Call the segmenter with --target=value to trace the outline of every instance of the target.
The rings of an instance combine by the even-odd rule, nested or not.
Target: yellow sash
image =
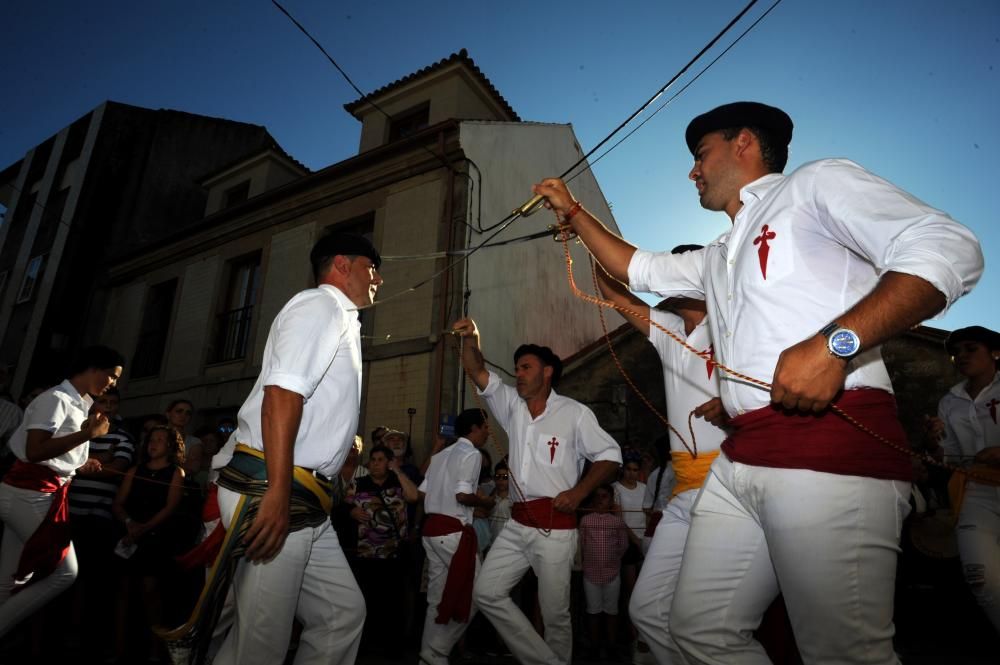
[[[324,488],[320,482],[311,471],[299,466],[293,466],[293,479],[300,485],[315,495],[318,499],[325,513],[329,514],[332,509],[332,499],[328,488]],[[264,459],[264,452],[239,442],[234,450],[250,455],[259,459]]]
[[[671,498],[686,491],[700,488],[708,475],[711,464],[719,454],[719,449],[709,452],[700,452],[696,458],[686,452],[671,452],[671,457],[674,468],[676,479]]]

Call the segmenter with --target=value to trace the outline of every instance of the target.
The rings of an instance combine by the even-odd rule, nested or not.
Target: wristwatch
[[[861,342],[859,337],[856,332],[842,326],[835,321],[830,323],[819,331],[819,334],[825,337],[827,341],[827,347],[831,355],[848,361],[858,354],[860,350]]]

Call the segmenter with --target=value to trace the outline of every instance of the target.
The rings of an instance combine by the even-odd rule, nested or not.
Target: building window
[[[396,115],[390,120],[389,139],[390,142],[410,136],[423,129],[429,125],[429,102]]]
[[[30,301],[35,291],[36,285],[40,281],[44,266],[45,255],[39,255],[30,259],[28,264],[16,299],[16,303],[21,303]]]
[[[216,337],[212,362],[223,362],[241,359],[246,356],[254,310],[261,279],[261,255],[259,252],[230,262],[228,288],[222,311],[218,315],[216,326]]]
[[[223,194],[223,208],[227,208],[238,204],[247,201],[249,197],[250,185],[249,179],[225,190]]]
[[[177,278],[153,286],[149,289],[146,306],[144,311],[137,344],[130,371],[132,378],[153,377],[159,375],[167,340],[177,283]]]

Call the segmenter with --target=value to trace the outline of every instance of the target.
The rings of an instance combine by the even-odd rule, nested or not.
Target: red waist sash
[[[43,520],[25,543],[14,576],[14,593],[52,573],[67,555],[71,542],[67,494],[70,482],[61,482],[61,476],[53,469],[45,465],[25,462],[17,460],[2,481],[14,487],[54,495],[49,509]]]
[[[448,573],[435,620],[437,624],[446,624],[452,621],[467,623],[471,615],[472,596],[477,554],[477,540],[474,528],[470,525],[465,525],[456,517],[439,514],[429,514],[423,526],[424,537],[437,537],[461,532],[461,536],[458,548],[453,555],[449,565]]]
[[[910,481],[912,477],[912,464],[907,454],[888,445],[856,427],[841,416],[829,410],[817,415],[788,411],[773,405],[740,415],[730,422],[734,430],[721,447],[730,460],[750,465],[779,468],[806,469],[823,472],[883,479]],[[898,419],[894,396],[884,391],[871,388],[845,391],[833,402],[844,412],[871,430],[904,449],[909,449],[905,433]]]
[[[525,502],[516,502],[512,504],[512,518],[522,524],[533,528],[550,529],[575,529],[577,525],[576,514],[558,511],[553,508],[551,498],[541,498]]]

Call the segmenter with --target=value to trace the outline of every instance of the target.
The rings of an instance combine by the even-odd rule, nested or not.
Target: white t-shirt
[[[482,454],[467,438],[461,437],[453,444],[445,448],[433,456],[424,479],[418,489],[425,494],[424,505],[426,514],[439,514],[458,518],[465,526],[472,523],[474,508],[459,503],[456,498],[457,493],[472,494],[476,491],[482,463]]]
[[[622,512],[621,517],[628,527],[641,539],[645,531],[646,519],[643,510],[643,505],[646,492],[646,484],[637,481],[636,487],[631,490],[620,482],[614,482],[615,494],[615,503],[620,506]]]
[[[27,430],[41,430],[49,432],[56,438],[79,432],[88,416],[94,400],[88,395],[81,395],[67,378],[60,384],[43,392],[30,403],[24,413],[24,418],[20,426],[10,438],[9,445],[12,452],[21,461],[28,462],[26,452]],[[38,463],[49,467],[62,476],[71,477],[77,469],[87,461],[89,453],[89,441],[86,441],[61,455]]]
[[[621,450],[617,442],[600,427],[592,411],[575,400],[559,395],[553,389],[549,394],[544,411],[536,418],[532,418],[526,404],[513,387],[504,384],[495,373],[489,371],[489,381],[485,391],[480,391],[497,423],[507,432],[510,444],[509,465],[511,474],[510,493],[515,501],[551,498],[575,486],[579,479],[585,460],[622,462]]]
[[[272,324],[264,351],[261,373],[249,396],[239,411],[238,426],[243,442],[258,450],[264,450],[261,426],[261,412],[265,386],[273,385],[297,393],[304,398],[302,416],[294,448],[293,464],[331,476],[339,471],[354,440],[359,416],[361,385],[361,359],[360,326],[355,305],[336,287],[324,284],[296,294],[280,311]]]
[[[983,255],[977,239],[967,228],[849,160],[829,159],[805,164],[790,175],[768,174],[740,189],[742,205],[730,230],[702,249],[675,255],[636,250],[627,271],[632,290],[653,292],[665,297],[679,294],[705,298],[716,356],[720,363],[759,380],[771,382],[779,353],[812,336],[871,292],[883,273],[890,271],[922,277],[944,294],[948,306],[973,287],[983,272]],[[770,405],[770,391],[725,374],[720,377],[721,398],[728,413],[733,416]],[[892,392],[892,386],[878,347],[874,346],[850,361],[845,389],[869,387]]]

